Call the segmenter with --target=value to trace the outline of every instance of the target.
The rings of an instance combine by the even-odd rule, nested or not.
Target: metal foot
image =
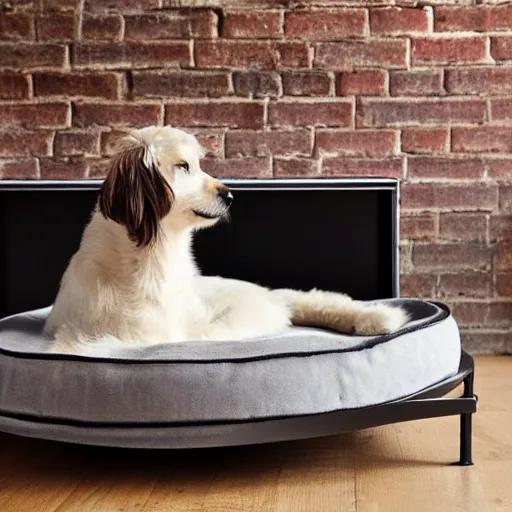
[[[458,465],[465,466],[473,465],[472,456],[472,413],[467,414],[462,414],[460,417],[460,459]],[[474,376],[474,372],[472,372],[464,379],[464,390],[463,397],[474,397],[473,388]]]

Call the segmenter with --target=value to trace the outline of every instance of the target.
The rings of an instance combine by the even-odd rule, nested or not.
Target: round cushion
[[[457,373],[462,350],[458,328],[447,307],[442,304],[415,299],[390,299],[383,302],[404,306],[413,319],[400,330],[385,336],[368,337],[350,336],[314,328],[294,328],[272,336],[236,341],[203,341],[166,344],[140,348],[120,348],[115,357],[103,358],[50,353],[51,340],[42,337],[42,328],[50,308],[19,314],[0,320],[0,430],[52,438],[47,429],[67,426],[80,429],[80,443],[90,435],[92,443],[109,444],[105,429],[124,429],[121,446],[173,447],[173,439],[162,434],[155,440],[157,428],[199,427],[209,424],[291,417],[365,407],[401,399],[439,382]],[[101,442],[94,440],[95,430],[103,432]],[[135,427],[136,436],[130,437],[130,427]]]

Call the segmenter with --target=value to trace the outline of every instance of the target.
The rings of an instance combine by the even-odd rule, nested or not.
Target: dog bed
[[[368,407],[402,399],[457,374],[461,357],[461,345],[457,326],[446,305],[415,299],[389,299],[384,302],[404,306],[411,314],[411,321],[400,330],[388,335],[372,337],[349,336],[314,328],[295,328],[272,336],[233,342],[221,341],[202,341],[170,344],[139,348],[120,348],[115,357],[101,358],[49,353],[51,341],[42,336],[42,326],[51,308],[19,314],[0,320],[0,430],[30,436],[98,444],[133,447],[162,447],[195,446],[194,437],[204,438],[204,427],[215,425],[295,417]],[[181,430],[180,440],[170,433]]]

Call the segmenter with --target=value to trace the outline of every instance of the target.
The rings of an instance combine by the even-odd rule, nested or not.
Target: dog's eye
[[[190,171],[189,166],[190,165],[186,162],[181,162],[177,164],[175,165],[183,170],[188,173]]]

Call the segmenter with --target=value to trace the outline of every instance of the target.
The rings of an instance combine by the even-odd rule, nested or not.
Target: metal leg
[[[469,465],[473,465],[472,456],[472,413],[467,414],[462,414],[460,417],[460,459],[458,465],[466,466]],[[464,390],[463,397],[467,398],[470,397],[474,397],[473,389],[474,377],[474,370],[464,380]]]

